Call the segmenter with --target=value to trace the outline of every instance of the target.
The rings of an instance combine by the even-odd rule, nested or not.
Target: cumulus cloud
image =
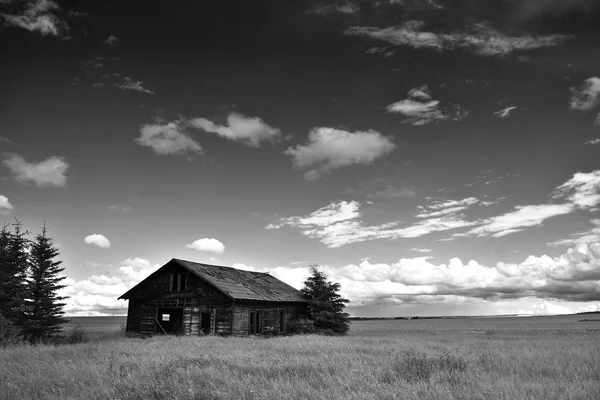
[[[12,211],[14,207],[13,206],[9,201],[9,200],[6,196],[0,195],[0,215],[7,215]]]
[[[194,118],[189,121],[190,125],[208,132],[215,133],[222,137],[233,141],[237,141],[253,147],[260,147],[261,142],[270,141],[275,141],[281,138],[281,131],[267,124],[260,117],[248,117],[238,113],[232,112],[227,117],[227,125],[219,125],[205,118]]]
[[[69,166],[62,157],[53,156],[37,164],[27,162],[20,155],[12,154],[3,160],[3,164],[13,173],[14,179],[21,182],[32,182],[41,187],[46,186],[65,186],[67,182],[66,172]]]
[[[60,10],[59,4],[51,0],[28,0],[21,2],[22,9],[12,14],[1,13],[4,25],[23,28],[32,32],[38,32],[44,36],[48,35],[59,36],[68,30],[67,24],[58,18],[53,12]]]
[[[530,35],[510,36],[499,31],[486,23],[479,23],[471,24],[466,31],[457,31],[449,33],[435,32],[426,30],[427,22],[418,20],[406,21],[401,27],[389,27],[383,28],[358,26],[350,27],[345,31],[345,35],[363,36],[390,43],[397,46],[407,46],[415,48],[425,48],[439,51],[454,50],[464,50],[483,56],[502,57],[518,51],[531,50],[546,47],[556,46],[565,42],[571,36],[565,35]]]
[[[94,234],[89,235],[84,238],[84,242],[87,244],[92,244],[101,248],[110,248],[111,244],[109,240],[103,235],[94,233]]]
[[[591,77],[586,79],[580,87],[574,87],[570,88],[571,93],[570,104],[570,109],[580,111],[589,112],[600,107],[600,77]],[[598,113],[594,122],[595,126],[600,126],[600,113]]]
[[[590,111],[600,104],[600,77],[591,77],[586,79],[580,87],[572,87],[571,89],[570,108],[575,110],[584,111]]]
[[[321,266],[332,281],[341,283],[341,293],[350,300],[349,307],[369,305],[395,305],[403,307],[417,303],[432,305],[453,303],[457,305],[472,301],[486,302],[488,311],[492,304],[522,299],[537,305],[539,300],[581,303],[572,305],[568,312],[586,307],[586,302],[596,302],[593,309],[599,309],[597,303],[600,299],[600,243],[589,244],[581,243],[556,257],[530,255],[520,263],[499,262],[494,265],[485,265],[474,260],[465,263],[459,258],[451,258],[448,263],[436,264],[429,261],[428,257],[403,258],[394,263],[372,263],[367,259],[357,265],[352,264],[339,267]],[[308,268],[290,268],[278,267],[269,272],[295,287],[301,287],[303,281],[309,274]]]
[[[308,136],[308,143],[304,145],[297,145],[296,148],[289,147],[284,153],[291,157],[295,167],[299,168],[316,167],[305,174],[306,180],[315,180],[334,169],[357,164],[370,164],[375,160],[393,151],[396,147],[391,139],[373,130],[365,131],[350,132],[339,129],[323,127],[318,127],[311,130]]]
[[[596,144],[600,143],[600,138],[595,138],[597,139],[593,139],[585,142],[585,144],[595,145]]]
[[[224,244],[218,240],[213,238],[205,238],[199,239],[191,243],[184,246],[189,249],[201,252],[208,252],[218,254],[223,254],[225,249]]]
[[[258,270],[251,266],[241,263],[236,263],[232,265],[231,266],[231,267],[236,269],[250,271],[256,271]],[[265,271],[257,271],[259,272],[263,272]]]
[[[151,148],[155,153],[161,155],[185,155],[189,153],[203,154],[203,150],[200,144],[189,136],[185,129],[185,123],[181,121],[177,121],[163,124],[149,124],[143,125],[140,129],[140,137],[133,141],[137,144]]]
[[[361,219],[360,203],[355,201],[336,201],[306,216],[297,216],[282,218],[266,226],[266,229],[277,229],[287,226],[300,229],[302,234],[319,240],[328,247],[335,248],[354,243],[378,239],[391,239],[420,237],[431,233],[471,226],[474,222],[468,222],[455,215],[448,215],[438,218],[424,219],[402,228],[398,227],[399,222],[394,222],[378,225],[365,225]]]
[[[459,121],[467,117],[468,111],[459,105],[453,104],[443,104],[438,100],[433,100],[427,84],[423,86],[414,88],[409,91],[406,99],[388,105],[385,109],[389,112],[402,114],[408,118],[404,122],[417,126],[444,121]]]
[[[93,275],[86,279],[78,280],[68,277],[63,281],[66,287],[60,291],[61,295],[67,296],[65,310],[68,316],[87,315],[122,315],[127,313],[127,302],[117,298],[156,270],[161,266],[151,264],[148,260],[137,257],[123,260],[117,269],[107,268],[105,274]],[[103,269],[102,265],[94,264],[94,268],[98,270]]]
[[[517,107],[515,106],[509,106],[494,112],[494,116],[495,115],[501,118],[505,118],[509,116],[512,112],[513,111],[517,109]]]

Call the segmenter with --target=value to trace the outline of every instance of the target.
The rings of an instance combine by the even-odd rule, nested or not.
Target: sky
[[[17,218],[34,234],[44,224],[58,247],[66,277],[67,315],[125,315],[128,302],[116,298],[172,258],[267,272],[299,289],[312,264],[318,264],[349,300],[347,311],[354,316],[556,314],[600,310],[600,48],[600,1],[594,0],[423,0],[302,1],[250,0],[147,2],[52,0],[0,0],[0,219],[11,225]]]

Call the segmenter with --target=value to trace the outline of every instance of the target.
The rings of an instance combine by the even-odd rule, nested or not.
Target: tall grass
[[[480,328],[465,320],[454,324],[407,321],[395,321],[396,329],[369,320],[353,325],[353,332],[347,338],[306,335],[265,339],[257,338],[181,337],[125,338],[116,330],[87,343],[58,346],[21,346],[0,350],[0,399],[117,399],[121,400],[150,399],[392,399],[600,399],[600,326],[560,325],[544,325],[544,329],[536,329],[535,322],[515,322],[508,326],[491,323]]]

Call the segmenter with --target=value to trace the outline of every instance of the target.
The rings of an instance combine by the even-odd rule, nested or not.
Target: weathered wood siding
[[[132,332],[150,335],[155,333],[155,320],[157,309],[154,307],[139,303],[135,300],[129,300],[128,313],[126,328],[126,332]]]
[[[261,312],[261,327],[260,332],[266,332],[270,330],[280,331],[281,312],[284,312],[284,325],[306,306],[303,304],[248,301],[240,301],[236,302],[202,279],[179,266],[167,265],[153,275],[151,279],[138,287],[131,295],[129,302],[128,315],[126,328],[127,332],[135,332],[150,335],[161,332],[156,322],[158,309],[173,308],[182,309],[182,318],[181,335],[201,335],[203,325],[202,320],[203,316],[210,319],[210,325],[209,334],[224,335],[248,335],[250,312]],[[186,286],[184,291],[171,291],[172,273],[186,273]]]
[[[289,321],[298,315],[305,307],[305,305],[281,304],[263,304],[248,302],[249,303],[236,304],[233,313],[233,335],[248,335],[250,327],[250,312],[261,312],[261,331],[266,332],[270,330],[275,331],[280,331],[281,315],[283,311],[283,333],[287,333],[287,328]]]
[[[193,298],[197,297],[212,298],[219,299],[228,297],[212,286],[195,275],[185,270],[184,268],[175,266],[165,266],[151,277],[152,278],[136,289],[131,295],[132,298],[147,299]],[[186,273],[186,289],[183,291],[170,291],[171,287],[171,273]]]

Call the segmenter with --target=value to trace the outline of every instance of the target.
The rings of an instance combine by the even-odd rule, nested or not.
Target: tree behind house
[[[304,296],[309,299],[309,304],[307,308],[308,318],[312,320],[316,331],[343,335],[347,333],[350,327],[349,315],[344,312],[345,304],[350,301],[341,297],[338,293],[341,284],[328,282],[326,274],[320,270],[317,265],[313,265],[310,270],[311,276],[305,280],[303,289],[301,290]]]
[[[60,302],[66,298],[60,296],[56,293],[66,286],[59,283],[66,278],[60,274],[65,269],[60,267],[61,261],[54,260],[59,254],[58,250],[54,247],[53,240],[47,236],[47,231],[44,226],[41,232],[35,238],[31,247],[30,258],[30,273],[27,286],[27,314],[26,325],[23,333],[25,337],[32,342],[51,339],[61,332],[61,325],[67,321],[62,318],[64,303]]]

